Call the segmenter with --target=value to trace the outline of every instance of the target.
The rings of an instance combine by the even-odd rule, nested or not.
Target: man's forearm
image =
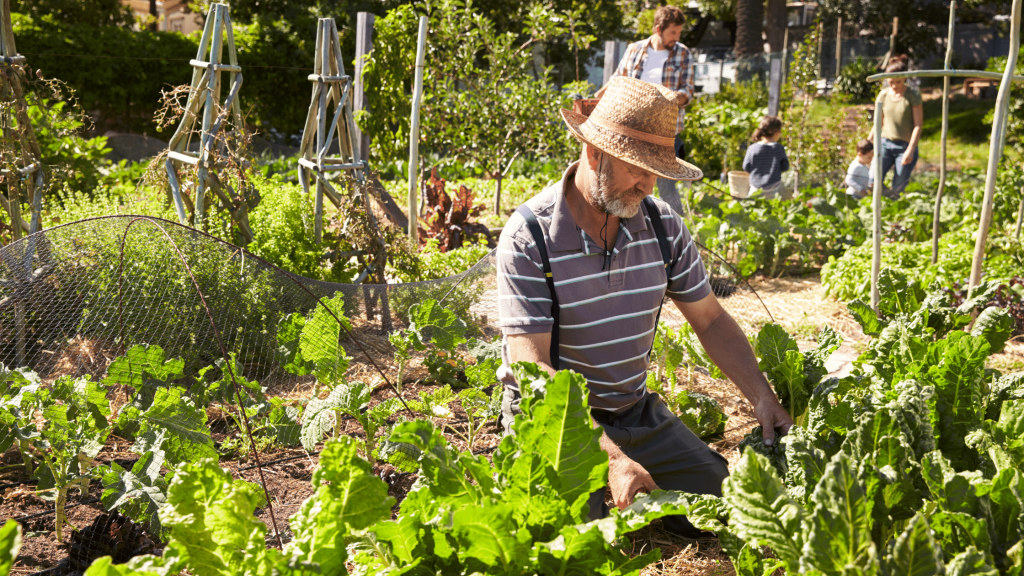
[[[749,402],[756,407],[762,401],[773,401],[777,402],[777,398],[757,365],[756,358],[750,346],[746,345],[747,339],[741,328],[728,313],[722,312],[698,337],[709,356],[730,380],[734,382]]]

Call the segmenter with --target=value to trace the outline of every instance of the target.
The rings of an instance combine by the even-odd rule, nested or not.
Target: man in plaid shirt
[[[676,103],[679,107],[676,130],[675,147],[677,158],[685,159],[684,142],[679,135],[684,129],[685,106],[692,100],[694,92],[692,59],[689,49],[679,41],[685,19],[683,12],[675,6],[667,5],[658,8],[654,17],[654,32],[651,37],[629,45],[616,71],[616,75],[628,76],[652,83],[663,85],[676,93]],[[659,195],[678,213],[682,213],[682,207],[674,181],[658,178]],[[606,88],[602,87],[596,94],[597,99],[602,96]]]

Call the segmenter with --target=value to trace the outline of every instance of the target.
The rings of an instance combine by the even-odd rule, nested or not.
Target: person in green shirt
[[[917,89],[907,85],[905,79],[888,79],[888,87],[882,90],[876,101],[875,112],[882,114],[881,148],[875,159],[881,162],[883,179],[894,167],[894,175],[890,190],[882,194],[892,199],[898,199],[906,187],[918,159],[918,148],[923,122],[923,107],[921,94]],[[908,71],[908,56],[900,55],[892,58],[886,69],[887,73]],[[874,129],[868,139],[874,141]],[[874,169],[871,175],[873,187]]]

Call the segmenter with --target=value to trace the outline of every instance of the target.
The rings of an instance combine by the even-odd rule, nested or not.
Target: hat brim
[[[661,177],[672,180],[695,181],[704,177],[701,169],[676,157],[674,147],[659,145],[615,133],[587,121],[588,117],[571,110],[561,109],[560,113],[570,132],[578,139],[601,150],[621,160],[649,171]]]

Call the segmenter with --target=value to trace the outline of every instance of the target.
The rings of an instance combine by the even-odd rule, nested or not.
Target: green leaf
[[[130,470],[125,470],[113,461],[102,477],[104,490],[100,499],[107,510],[118,510],[137,522],[148,523],[151,533],[159,535],[162,528],[159,521],[158,510],[167,503],[166,491],[168,483],[159,471],[164,462],[164,453],[161,447],[164,431],[157,431],[157,441],[144,448],[137,444],[135,448],[143,448],[135,451],[142,454]]]
[[[125,355],[114,360],[107,369],[107,377],[102,381],[109,389],[122,384],[132,387],[136,394],[131,404],[138,409],[144,411],[150,408],[157,389],[170,386],[173,381],[183,377],[184,361],[180,358],[168,360],[162,348],[154,345],[138,345],[129,350]]]
[[[985,418],[991,420],[998,420],[1002,405],[1005,401],[1013,399],[1024,399],[1024,372],[1016,372],[999,377],[996,381],[992,383],[988,398],[987,397]]]
[[[310,373],[310,369],[300,350],[300,335],[307,321],[303,314],[296,312],[286,316],[279,321],[276,337],[278,344],[276,353],[277,361],[285,371],[298,376],[303,376]]]
[[[757,351],[760,359],[758,367],[768,375],[783,406],[794,420],[801,416],[806,411],[811,391],[818,381],[811,383],[809,387],[805,385],[804,366],[804,355],[799,351],[796,343],[782,327],[776,324],[766,324],[759,333],[757,339]]]
[[[926,519],[921,514],[917,514],[909,522],[905,529],[896,539],[886,559],[887,568],[891,574],[897,574],[909,576],[928,576],[941,575],[945,573],[945,567],[942,556],[942,551],[934,539]]]
[[[723,498],[730,512],[730,526],[738,536],[756,546],[770,546],[786,565],[788,571],[797,572],[804,542],[804,533],[802,529],[805,513],[798,503],[788,495],[775,470],[765,457],[750,450],[745,450],[732,474],[723,484]]]
[[[194,405],[183,388],[175,387],[156,389],[152,406],[138,417],[141,421],[140,436],[145,436],[152,432],[162,430],[167,432],[163,446],[168,462],[174,466],[187,462],[194,462],[204,458],[217,458],[218,454],[214,446],[210,431],[207,425],[207,418],[205,410]]]
[[[990,560],[986,554],[971,546],[966,550],[955,555],[952,559],[946,566],[946,576],[998,576],[998,571],[990,565]]]
[[[214,460],[207,459],[197,462],[189,462],[180,468],[170,483],[168,493],[168,504],[161,512],[161,521],[170,531],[169,545],[165,550],[165,557],[177,555],[195,576],[231,576],[239,574],[269,575],[280,554],[278,550],[268,550],[266,543],[266,526],[254,516],[255,508],[263,503],[263,495],[251,484],[236,480],[225,470],[219,468]]]
[[[340,412],[359,419],[363,417],[362,410],[368,403],[372,394],[372,389],[363,382],[341,383],[333,388],[328,397],[322,400],[317,398],[310,400],[305,409],[300,436],[303,447],[308,451],[313,451],[316,445],[323,439],[325,434],[334,429],[337,423],[337,413]]]
[[[1005,309],[994,306],[991,306],[982,311],[977,318],[971,332],[972,336],[984,338],[990,346],[990,354],[1001,353],[1012,334],[1014,329],[1014,319]]]
[[[809,497],[824,473],[828,462],[826,454],[815,445],[815,440],[805,428],[798,426],[793,426],[786,437],[782,437],[787,465],[785,480],[789,493],[797,500],[804,501]]]
[[[511,507],[505,504],[480,507],[464,507],[455,511],[452,521],[453,531],[460,546],[459,557],[464,562],[475,560],[480,564],[468,563],[470,569],[490,568],[487,573],[497,572],[492,568],[497,568],[499,573],[512,571],[526,553],[525,547],[515,537],[516,528]]]
[[[318,467],[311,480],[317,491],[304,502],[297,514],[289,522],[295,538],[285,548],[285,555],[294,562],[317,563],[321,574],[345,574],[346,544],[354,532],[363,530],[382,520],[389,518],[394,499],[388,496],[388,485],[373,474],[372,465],[358,456],[357,443],[348,437],[342,437],[328,442],[321,453]]]
[[[701,438],[724,433],[728,418],[717,401],[707,395],[682,389],[672,400],[675,405],[676,411],[683,423],[696,435]]]
[[[855,466],[845,454],[839,453],[827,465],[824,473],[810,498],[810,503],[813,507],[808,518],[810,527],[800,563],[802,570],[816,570],[826,575],[841,575],[850,566],[856,566],[862,574],[879,573],[878,555],[872,537],[872,504],[858,478]]]
[[[910,314],[916,311],[920,306],[920,301],[918,297],[918,288],[916,282],[908,279],[904,274],[890,268],[886,267],[880,271],[878,279],[879,298],[879,314],[883,317],[890,318],[900,314]]]
[[[881,320],[880,320],[874,310],[867,304],[859,300],[855,300],[847,304],[847,309],[854,318],[861,326],[864,333],[870,336],[878,336],[889,323]]]
[[[988,551],[991,546],[991,542],[988,525],[984,518],[979,518],[960,512],[954,512],[938,511],[930,517],[931,527],[944,553],[948,557],[963,553],[971,549]]]
[[[333,384],[339,381],[342,375],[347,369],[350,359],[339,342],[342,325],[351,330],[350,323],[344,315],[343,293],[339,292],[330,300],[322,299],[316,307],[311,318],[303,326],[299,339],[299,350],[304,360],[313,363],[315,367],[314,371],[318,379],[328,384]]]
[[[929,367],[928,376],[935,389],[934,403],[932,407],[932,420],[937,438],[936,445],[957,469],[971,469],[975,456],[965,444],[965,438],[969,432],[980,425],[983,411],[981,389],[984,373],[984,364],[989,352],[989,345],[985,340],[955,331],[940,345],[941,355],[938,363]]]
[[[466,342],[465,333],[467,329],[466,323],[453,312],[443,307],[434,300],[430,299],[414,305],[409,309],[410,330],[415,331],[423,342],[431,342],[437,347],[443,350],[452,351],[460,344]]]
[[[22,533],[20,524],[14,520],[8,520],[0,529],[0,576],[6,576],[9,574],[14,562],[17,557],[21,547],[22,537]]]
[[[814,389],[827,373],[825,366],[828,359],[841,345],[843,341],[842,336],[826,324],[822,329],[817,338],[817,345],[805,354],[803,369],[805,381],[805,387]]]
[[[567,503],[573,504],[604,486],[607,477],[608,457],[600,448],[599,441],[602,431],[592,426],[587,405],[588,392],[585,377],[567,370],[561,371],[551,378],[534,367],[530,375],[541,380],[541,391],[524,383],[530,380],[528,369],[521,364],[514,366],[517,378],[523,388],[522,417],[517,417],[514,427],[520,449],[541,459],[553,471],[552,487]],[[534,393],[526,392],[527,387]]]

